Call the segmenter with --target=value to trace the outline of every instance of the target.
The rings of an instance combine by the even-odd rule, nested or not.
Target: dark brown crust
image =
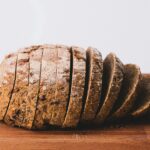
[[[140,82],[138,91],[137,100],[135,102],[135,107],[134,105],[133,110],[131,114],[134,117],[140,117],[148,113],[149,111],[150,113],[150,75],[144,74],[146,75],[142,74],[142,78]]]
[[[82,115],[81,120],[81,122],[88,122],[94,119],[96,115],[97,110],[99,105],[101,92],[102,84],[102,77],[103,67],[102,56],[100,52],[97,49],[90,47],[87,50],[87,70],[86,70],[88,78],[86,79],[89,81],[86,81],[88,85],[85,86],[87,86],[87,90],[86,94],[87,94],[84,101],[85,101],[85,105],[84,106]],[[86,87],[85,88],[86,90]]]
[[[63,124],[63,127],[75,127],[77,126],[81,115],[82,105],[83,102],[82,101],[84,93],[85,80],[86,68],[86,53],[84,49],[77,47],[72,47],[73,63],[72,80],[72,85],[71,90],[69,103],[68,108],[66,115],[65,120]]]
[[[35,119],[33,125],[34,128],[39,128],[37,129],[45,128],[48,123],[49,125],[49,122],[51,118],[53,109],[51,103],[53,103],[55,97],[56,83],[56,59],[57,57],[56,46],[50,46],[46,48],[44,48],[42,62],[41,75],[40,88],[39,99],[37,105],[36,113],[35,115]]]
[[[38,96],[39,92],[40,77],[41,67],[41,63],[43,50],[43,46],[35,46],[34,51],[31,46],[30,55],[30,66],[29,81],[29,85],[27,98],[25,112],[25,116],[22,123],[22,127],[29,129],[31,129],[32,128],[35,115],[36,107],[37,107],[37,103],[39,95]]]
[[[112,115],[112,118],[120,118],[126,116],[130,111],[134,104],[134,100],[135,102],[137,92],[136,92],[138,88],[137,88],[141,77],[141,73],[139,67],[135,65],[129,64],[127,65],[125,65],[124,74],[124,78],[120,94],[118,98],[118,102],[116,102],[117,107],[116,105],[115,108],[116,106],[115,110]]]
[[[56,76],[56,84],[55,99],[55,103],[53,103],[53,110],[51,119],[49,123],[52,125],[61,126],[62,126],[64,121],[68,102],[69,95],[69,91],[70,73],[70,48],[61,45],[57,45],[56,49],[57,51],[57,60],[56,71],[57,69]]]
[[[17,58],[17,54],[10,54],[8,55],[7,55],[1,65],[0,70],[1,68],[0,73],[0,120],[3,120],[6,113],[7,109],[9,105],[9,102],[11,98],[15,83],[16,73]]]
[[[5,123],[6,123],[13,126],[15,125],[17,126],[21,126],[24,116],[25,103],[28,92],[28,85],[29,67],[29,57],[28,53],[18,53],[17,67],[16,78],[15,86],[13,92],[7,112],[4,119]]]
[[[104,122],[107,118],[119,94],[121,88],[123,77],[123,75],[124,67],[122,63],[115,55],[116,54],[110,53],[106,58],[104,61],[104,65],[103,82],[104,80],[102,87],[102,91],[103,93],[101,101],[103,102],[98,113],[96,117],[95,122],[99,123],[99,124]]]

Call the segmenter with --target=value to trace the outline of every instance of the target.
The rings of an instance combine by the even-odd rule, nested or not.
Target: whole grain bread
[[[80,121],[84,123],[89,122],[95,118],[97,110],[99,105],[101,93],[102,83],[103,64],[102,60],[102,56],[100,52],[97,49],[90,47],[87,50],[86,55],[87,53],[87,59],[86,66],[87,64],[86,71],[86,78],[85,95],[86,93],[85,98],[83,104],[83,112]]]
[[[72,57],[73,64],[72,69],[72,75],[71,88],[69,102],[68,107],[65,118],[63,125],[63,127],[76,127],[79,122],[81,114],[82,108],[83,99],[84,91],[85,82],[86,70],[86,51],[84,49],[77,47],[72,47],[72,51],[71,49],[72,55],[71,53]]]
[[[14,88],[16,78],[16,74],[17,58],[17,54],[11,54],[7,55],[1,64],[0,71],[0,120],[3,120],[9,105],[10,99],[11,99]]]
[[[17,68],[16,75],[16,79],[15,86],[13,91],[11,100],[10,101],[9,106],[7,110],[7,112],[4,119],[5,123],[6,123],[13,126],[15,125],[17,126],[21,126],[23,121],[25,108],[26,104],[26,98],[28,93],[29,75],[29,55],[30,54],[21,52],[22,53],[18,53]]]
[[[88,125],[94,123],[99,126],[102,122],[103,124],[108,119],[121,119],[130,115],[135,118],[145,115],[146,117],[150,112],[150,75],[142,75],[142,80],[140,70],[138,66],[130,64],[124,66],[120,60],[115,54],[111,53],[105,58],[104,62],[102,62],[102,57],[100,52],[94,48],[90,47],[86,51],[79,47],[69,47],[62,45],[38,45],[21,49],[16,53],[7,55],[4,60],[0,65],[0,120],[4,120],[4,122],[12,126],[17,126],[29,129],[42,129],[48,126],[49,127],[76,127],[80,121],[81,124]]]
[[[95,119],[95,122],[99,124],[103,123],[107,118],[112,109],[115,102],[116,101],[120,91],[122,83],[123,77],[124,67],[122,63],[119,58],[118,59],[114,53],[111,53],[105,58],[103,66],[104,68],[103,76],[102,91],[101,104],[99,108],[99,110]]]
[[[116,100],[116,105],[114,107],[114,112],[112,112],[112,116],[110,117],[115,118],[120,118],[125,116],[129,113],[132,108],[134,104],[134,100],[135,102],[138,86],[141,76],[140,68],[136,65],[132,64],[128,64],[124,66],[124,78],[120,94],[119,95],[117,102]]]

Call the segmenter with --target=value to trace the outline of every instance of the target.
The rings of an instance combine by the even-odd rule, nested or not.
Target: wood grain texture
[[[44,150],[50,150],[48,149],[54,150],[58,149],[59,150],[70,150],[70,148],[73,150],[77,149],[80,150],[85,150],[83,149],[90,150],[97,150],[101,149],[110,150],[137,150],[135,149],[142,150],[146,150],[150,149],[150,125],[148,124],[143,124],[131,125],[120,128],[109,128],[96,130],[72,131],[32,131],[15,128],[10,127],[2,123],[0,123],[0,149],[3,150],[13,150],[13,149],[17,150],[22,149],[20,150],[34,149],[39,150],[37,149]]]

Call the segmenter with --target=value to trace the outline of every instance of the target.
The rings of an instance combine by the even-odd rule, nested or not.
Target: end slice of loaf
[[[7,55],[1,65],[0,70],[0,120],[3,120],[8,108],[10,100],[11,99],[14,87],[16,78],[16,72],[17,58],[17,54],[11,54]]]

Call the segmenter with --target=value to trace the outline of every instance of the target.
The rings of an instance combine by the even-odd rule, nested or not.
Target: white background
[[[14,51],[21,47],[29,46],[33,44],[39,44],[50,43],[54,44],[58,43],[63,44],[80,46],[86,48],[89,46],[97,47],[102,53],[104,57],[110,52],[115,52],[121,60],[125,63],[135,63],[139,65],[143,73],[150,72],[150,0],[0,0],[0,59],[8,52]]]

